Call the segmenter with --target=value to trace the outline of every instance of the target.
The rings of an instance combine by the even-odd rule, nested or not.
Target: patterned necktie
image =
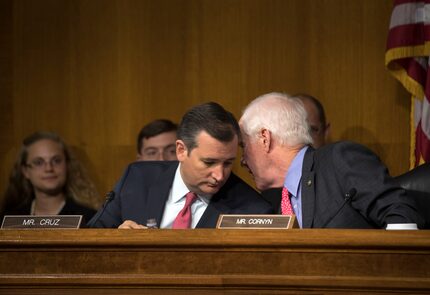
[[[173,223],[172,229],[185,229],[190,228],[191,224],[192,217],[191,210],[191,206],[196,199],[197,199],[197,195],[192,192],[190,192],[186,194],[186,199],[185,204],[183,208],[178,214]]]
[[[284,215],[293,215],[294,213],[290,200],[289,193],[286,187],[283,187],[282,191],[281,208],[281,214]]]

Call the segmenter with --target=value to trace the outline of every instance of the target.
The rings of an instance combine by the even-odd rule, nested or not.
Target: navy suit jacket
[[[364,146],[354,143],[345,141],[324,146],[316,150],[310,147],[306,152],[303,163],[301,183],[302,195],[302,228],[384,228],[389,223],[417,223],[418,227],[423,227],[424,221],[417,211],[416,206],[412,198],[408,197],[403,189],[398,186],[389,174],[387,169],[376,155]],[[268,190],[262,194],[273,206],[275,211],[279,210],[281,194],[279,190]]]
[[[155,218],[159,226],[163,216],[164,209],[174,178],[176,170],[178,166],[178,162],[158,162],[136,162],[129,165],[121,180],[116,186],[114,199],[107,204],[103,213],[100,208],[100,212],[88,223],[93,227],[99,227],[116,228],[126,220],[133,220],[139,224],[146,225],[148,219]],[[211,199],[208,206],[196,227],[199,228],[214,228],[220,214],[270,214],[274,212],[271,206],[256,191],[235,175],[232,172],[229,178],[224,185]]]

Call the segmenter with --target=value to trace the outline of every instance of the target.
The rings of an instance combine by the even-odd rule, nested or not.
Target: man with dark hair
[[[306,94],[297,94],[293,96],[300,99],[303,103],[305,109],[307,113],[307,120],[310,126],[310,134],[313,141],[312,145],[314,148],[318,148],[326,144],[329,135],[330,129],[330,123],[327,122],[325,112],[323,106],[320,101],[316,98],[310,95]]]
[[[138,134],[137,143],[137,161],[172,161],[177,160],[176,155],[175,142],[177,137],[176,135],[177,125],[171,121],[166,119],[157,119],[144,126]]]
[[[238,177],[230,172],[237,153],[240,131],[238,124],[233,115],[218,104],[212,102],[199,105],[192,108],[184,115],[178,129],[178,139],[176,143],[176,150],[178,162],[138,162],[130,164],[116,188],[115,196],[89,224],[94,227],[145,228],[149,220],[161,228],[210,228],[215,227],[220,214],[262,214],[273,213],[271,206],[253,189]]]

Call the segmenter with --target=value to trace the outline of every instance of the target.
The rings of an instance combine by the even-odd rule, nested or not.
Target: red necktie
[[[191,224],[192,217],[191,210],[191,206],[196,199],[197,199],[197,195],[192,192],[190,192],[186,194],[186,199],[185,204],[183,208],[178,214],[173,223],[172,229],[185,229],[190,228]]]
[[[284,215],[293,215],[294,213],[290,200],[289,193],[286,187],[283,187],[282,191],[281,208],[281,214]]]

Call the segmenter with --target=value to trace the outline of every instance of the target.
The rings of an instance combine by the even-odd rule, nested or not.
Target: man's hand
[[[138,224],[135,222],[131,220],[126,220],[117,228],[122,229],[147,229],[147,227],[142,225]]]

